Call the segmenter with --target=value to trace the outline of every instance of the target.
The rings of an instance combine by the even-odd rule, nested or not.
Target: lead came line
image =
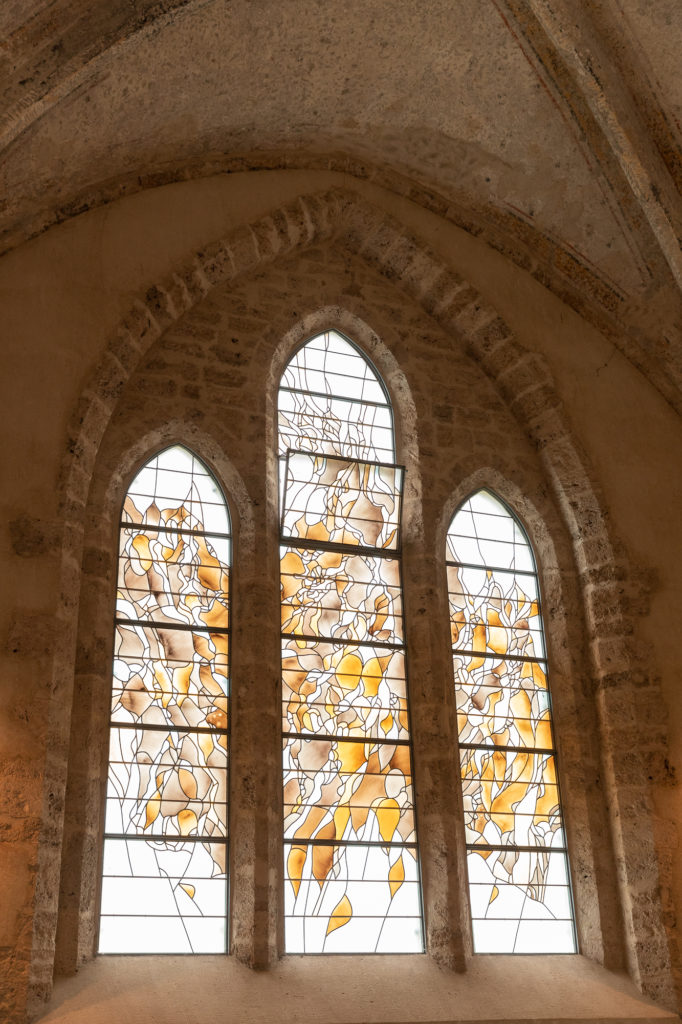
[[[536,571],[515,568],[516,555],[527,565],[534,566],[532,551],[520,525],[494,494],[483,489],[470,497],[455,514],[448,535],[448,553],[463,554],[457,548],[465,545],[467,558],[447,559],[453,643],[452,652],[457,693],[463,697],[458,708],[463,801],[474,943],[475,952],[575,952],[577,948],[572,911],[568,857],[557,775],[545,657],[536,656],[535,643],[545,651]],[[513,565],[501,568],[491,564],[501,543],[508,543]],[[466,638],[485,639],[485,648],[456,646],[463,630]],[[481,561],[471,562],[475,550]]]
[[[359,458],[357,454],[385,452],[386,427],[374,434],[374,416],[363,408],[363,380],[357,379],[358,395],[347,406],[353,422],[332,415],[333,379],[329,376],[330,394],[313,394],[307,387],[306,345],[294,355],[283,377],[282,393],[296,392],[296,411],[279,404],[281,492],[281,582],[285,612],[283,663],[285,850],[285,926],[287,951],[311,953],[423,951],[418,853],[411,804],[412,770],[408,702],[391,703],[391,690],[402,683],[403,640],[397,637],[401,588],[399,573],[402,467],[396,467],[391,450],[385,462]],[[352,357],[383,391],[380,379],[358,351],[333,331],[314,339],[316,380],[320,380],[318,363]],[[369,559],[377,568],[368,581],[355,575]],[[381,579],[393,562],[397,571],[395,586]],[[338,726],[371,732],[370,736],[346,735]],[[315,401],[324,399],[329,404],[323,418]],[[307,457],[312,477],[300,481]],[[353,544],[334,539],[352,532]],[[296,479],[286,471],[296,458]],[[305,537],[291,536],[291,523]],[[383,468],[392,475],[390,482],[380,476]],[[322,732],[327,721],[335,732]]]

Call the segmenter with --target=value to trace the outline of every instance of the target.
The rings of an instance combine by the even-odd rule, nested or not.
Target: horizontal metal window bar
[[[551,847],[524,845],[514,845],[512,844],[506,845],[476,844],[466,843],[466,850],[479,851],[532,852],[563,853],[567,855],[568,851],[567,847]],[[519,885],[529,885],[533,883],[527,882],[525,883],[509,883]],[[561,888],[568,888],[568,885],[562,885]],[[481,884],[490,884],[488,883],[478,883]]]
[[[301,640],[317,644],[330,644],[342,647],[346,647],[350,645],[361,647],[375,647],[383,649],[390,649],[398,652],[403,651],[405,644],[394,644],[370,640],[363,640],[333,639],[325,637],[303,634],[298,634],[282,632],[281,639],[290,639]],[[397,679],[404,683],[404,676],[386,677]],[[297,669],[286,669],[282,671],[288,672],[297,671]],[[288,702],[286,698],[282,698],[284,702]],[[349,673],[340,673],[343,675]]]
[[[195,530],[184,528],[167,526],[163,524],[139,523],[132,521],[120,520],[120,527],[138,532],[146,532],[151,531],[163,533],[171,533],[181,535],[212,537],[231,540],[233,535],[213,531],[199,530]],[[216,507],[224,507],[217,504]]]
[[[230,627],[214,627],[202,626],[191,624],[164,622],[160,622],[156,620],[133,620],[122,618],[117,616],[115,620],[115,625],[136,625],[149,628],[176,629],[199,633],[212,634],[229,635],[230,631]]]
[[[313,838],[309,839],[289,839],[285,837],[284,842],[284,846],[350,846],[355,847],[359,846],[366,847],[393,847],[411,849],[417,849],[419,845],[415,842],[377,841],[318,839]]]
[[[146,835],[118,833],[109,833],[105,832],[103,838],[108,839],[142,842],[148,842],[179,843],[192,842],[213,843],[225,846],[228,842],[228,836],[216,838],[208,835],[204,836],[191,835],[187,836],[148,834]],[[137,876],[108,876],[106,877],[135,877]]]
[[[309,346],[304,346],[295,356],[295,365],[289,364],[282,377],[286,379],[287,374],[293,377],[299,376],[303,379],[307,379],[307,374],[319,374],[325,377],[336,376],[355,381],[364,389],[365,384],[373,384],[381,388],[385,394],[385,389],[376,368],[369,358],[358,352],[340,354],[327,344],[323,347],[316,346],[314,338]],[[337,362],[340,356],[347,371],[354,362],[358,368],[352,372],[346,372],[342,369],[333,367],[332,363]],[[308,361],[308,352],[314,352],[322,356],[322,366],[314,365],[317,360]],[[297,356],[303,352],[303,361],[299,363]]]
[[[526,552],[528,551],[528,543],[520,539],[509,539],[476,533],[474,534],[450,531],[447,536],[447,541],[454,545],[456,539],[473,541],[477,544],[484,543],[492,543],[502,545],[509,547],[515,547]]]
[[[374,466],[382,468],[395,469],[401,470],[403,475],[405,475],[406,470],[404,465],[399,463],[348,457],[343,455],[335,454],[329,454],[316,451],[309,451],[301,449],[288,448],[285,457],[287,464],[292,455],[302,455],[312,458],[318,458],[330,461],[335,461],[360,465],[361,466]],[[296,482],[309,482],[303,479]]]
[[[310,733],[309,734],[289,731],[283,732],[281,737],[319,741],[337,740],[341,742],[368,743],[374,744],[411,746],[411,741],[408,739],[388,739],[384,737],[371,737],[349,736],[340,734]]]
[[[117,722],[112,718],[109,725],[113,728],[122,729],[167,732],[177,731],[189,734],[229,735],[229,729],[217,728],[209,726],[191,726],[171,724],[166,725],[162,724],[154,724],[123,722]]]
[[[462,649],[452,646],[452,654],[460,654],[475,657],[482,657],[490,660],[505,661],[513,661],[523,663],[547,663],[547,657],[535,657],[507,654],[502,655],[488,650],[483,651],[461,648]]]
[[[509,567],[492,566],[488,564],[470,563],[456,561],[446,560],[446,566],[468,568],[503,573],[510,575],[520,575],[537,577],[537,571],[533,570],[525,570]]]
[[[377,458],[373,460],[380,466],[395,466],[395,450],[391,447],[386,447],[380,444],[371,442],[355,442],[347,440],[334,440],[326,437],[325,441],[332,450],[325,452],[319,452],[315,449],[294,449],[309,455],[317,455],[321,457],[346,459],[350,461],[373,461],[368,453],[372,452],[376,454]],[[313,443],[319,443],[321,439],[301,432],[297,434],[297,441],[309,441]],[[281,469],[286,460],[286,454],[289,449],[282,448],[278,453],[278,461]],[[317,418],[324,420],[324,416]],[[385,459],[382,453],[386,453]]]
[[[377,548],[365,546],[299,538],[280,533],[280,544],[295,548],[301,548],[324,551],[332,551],[341,553],[365,555],[382,558],[390,558],[397,561],[400,556],[400,548]]]
[[[180,658],[172,658],[165,655],[153,656],[139,656],[127,654],[129,655],[118,655],[115,660],[130,664],[152,665],[160,663],[167,667],[179,666],[190,664],[206,664],[205,660],[201,662],[192,662],[191,660]],[[227,668],[229,659],[227,655],[222,655],[224,660],[219,663],[223,668]],[[122,688],[114,686],[114,690]]]
[[[447,595],[451,598],[455,597],[476,598],[489,602],[490,598],[489,591],[483,590],[474,590],[461,586],[459,587],[449,587]],[[510,604],[514,607],[521,608],[529,604],[535,603],[539,604],[539,597],[534,598],[527,595],[519,598],[508,593],[498,599],[506,604]],[[527,617],[537,618],[536,614]]]
[[[116,911],[106,914],[101,914],[101,918],[118,920],[122,918],[129,920],[138,919],[184,921],[188,919],[189,915],[185,915],[178,911],[174,913],[161,913],[145,914]],[[219,914],[209,914],[201,912],[200,920],[219,921],[225,921],[225,913]],[[126,878],[131,877],[154,880],[154,876],[103,875],[102,878]],[[181,956],[181,953],[162,954],[149,953],[140,955],[164,955]],[[98,955],[122,955],[129,956],[135,954],[123,953],[125,954],[107,953]],[[214,879],[196,879],[192,876],[195,881],[201,882]],[[226,884],[225,878],[218,878],[221,883]],[[170,876],[174,879],[179,876]],[[193,955],[189,953],[183,955]]]
[[[285,392],[335,401],[342,401],[351,404],[355,404],[378,408],[385,408],[392,412],[390,403],[388,401],[382,402],[356,397],[350,397],[315,391],[308,389],[292,387],[283,384],[279,389],[280,392]],[[358,379],[347,375],[335,373],[336,376],[343,376],[350,380]],[[326,373],[322,370],[317,370],[312,372]],[[289,412],[289,410],[282,410],[284,413]],[[384,429],[391,429],[387,427]]]
[[[283,631],[280,635],[282,639],[288,639],[299,640],[307,642],[336,644],[343,646],[353,646],[374,647],[397,651],[403,651],[405,647],[405,643],[393,643],[368,640],[358,640],[342,638],[335,638],[305,634],[289,633]]]
[[[504,751],[533,754],[542,754],[555,755],[556,752],[554,748],[527,747],[512,745],[493,745],[481,743],[460,743],[460,750],[476,749],[487,750],[492,752],[499,751]]]
[[[319,520],[333,518],[343,523],[346,529],[348,525],[363,524],[369,524],[376,525],[377,520],[373,518],[353,514],[325,513],[319,516]],[[292,504],[287,504],[284,511],[284,515],[299,515],[299,517],[307,513],[308,509],[305,506],[301,507],[297,507]],[[396,530],[400,528],[400,519],[397,517],[392,520],[388,519],[384,520],[382,525],[387,530],[391,529]],[[302,480],[297,480],[293,483],[307,483],[310,481]],[[379,550],[386,550],[386,547],[380,547]],[[195,564],[203,564],[199,562]]]

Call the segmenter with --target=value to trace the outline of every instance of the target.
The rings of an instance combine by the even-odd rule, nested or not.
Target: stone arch
[[[59,828],[63,805],[75,643],[75,612],[78,606],[86,500],[98,448],[123,386],[148,346],[216,286],[299,250],[331,239],[396,283],[461,344],[492,382],[537,449],[572,541],[588,625],[603,746],[603,759],[624,914],[630,974],[646,991],[669,1002],[672,991],[666,938],[660,911],[652,915],[651,906],[659,907],[658,875],[642,864],[656,862],[654,843],[650,803],[645,764],[635,758],[628,781],[628,793],[637,792],[641,810],[635,827],[621,811],[618,764],[622,724],[634,714],[635,691],[630,676],[638,661],[630,638],[631,626],[620,597],[628,566],[615,550],[585,458],[571,434],[545,360],[523,348],[495,309],[426,245],[404,231],[399,222],[346,190],[335,189],[301,197],[195,254],[178,272],[149,289],[133,306],[112,339],[75,413],[61,481],[62,511],[65,525],[61,581],[65,600],[57,630],[60,637],[54,657],[51,763],[46,766],[46,824],[40,848],[39,902],[44,909],[34,928],[34,990],[45,989],[47,949],[56,907],[50,893],[59,874]],[[635,939],[644,932],[654,936],[646,946]],[[640,893],[632,899],[627,890]]]
[[[609,901],[618,900],[617,887],[606,859],[590,838],[599,828],[599,811],[586,796],[585,779],[600,774],[600,753],[590,738],[599,735],[598,715],[594,706],[592,683],[582,679],[586,662],[585,624],[569,614],[568,609],[580,609],[584,602],[580,581],[575,579],[573,546],[567,537],[550,495],[546,493],[530,496],[508,472],[489,465],[483,465],[456,482],[443,508],[435,533],[436,560],[443,578],[437,597],[440,603],[439,614],[446,624],[447,642],[450,638],[445,575],[446,536],[454,514],[469,496],[481,489],[488,489],[505,503],[524,529],[532,549],[542,596],[544,632],[551,663],[551,687],[556,748],[559,754],[571,860],[572,882],[576,906],[576,923],[581,951],[616,969],[624,959],[623,936],[614,929],[604,930],[601,923],[608,914]]]
[[[249,495],[230,459],[213,437],[195,425],[173,418],[130,440],[126,437],[108,447],[106,460],[99,459],[86,504],[87,521],[84,525],[85,544],[81,573],[81,599],[75,627],[78,653],[74,665],[74,687],[79,699],[67,708],[71,718],[71,739],[64,800],[64,824],[61,878],[58,882],[60,904],[55,959],[56,968],[67,974],[92,957],[95,948],[100,850],[99,836],[93,833],[92,814],[83,813],[83,807],[99,805],[97,792],[108,747],[107,730],[109,688],[100,686],[102,680],[95,668],[101,656],[101,622],[113,624],[117,539],[119,528],[121,503],[136,472],[157,452],[178,442],[192,450],[212,473],[225,494],[234,542],[246,560],[252,560],[255,543],[255,533]]]

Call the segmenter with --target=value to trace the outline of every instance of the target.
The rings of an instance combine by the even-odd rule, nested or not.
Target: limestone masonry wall
[[[428,954],[444,971],[467,972],[471,962],[444,563],[445,531],[456,506],[476,487],[490,486],[511,506],[527,528],[538,558],[550,657],[550,673],[581,953],[613,972],[627,972],[639,989],[663,1007],[675,1009],[682,978],[676,932],[682,889],[677,830],[682,811],[677,775],[682,723],[675,697],[675,654],[660,626],[671,622],[682,542],[672,531],[679,480],[664,478],[665,465],[682,448],[682,430],[673,410],[603,338],[502,256],[377,189],[348,190],[337,176],[314,174],[258,182],[247,205],[229,201],[242,185],[222,184],[221,222],[210,228],[210,187],[198,182],[159,190],[163,198],[134,197],[92,214],[48,233],[0,262],[13,336],[7,366],[27,387],[7,394],[9,463],[2,548],[9,583],[0,607],[4,652],[0,707],[0,863],[5,884],[0,909],[0,1020],[16,1024],[42,1014],[55,976],[71,974],[92,959],[95,951],[119,505],[134,472],[157,449],[178,441],[194,449],[225,487],[235,530],[232,652],[231,951],[241,963],[271,969],[282,953],[279,703],[279,604],[275,414],[279,375],[294,347],[326,327],[344,332],[370,356],[387,384],[396,414],[398,459],[405,464],[404,579],[415,767]],[[46,295],[30,287],[61,250],[78,253],[77,264],[51,270],[55,287]],[[201,228],[182,222],[182,192],[203,211]],[[115,238],[120,258],[107,268],[105,299],[98,300],[104,255]],[[634,427],[618,419],[623,404],[642,410]]]

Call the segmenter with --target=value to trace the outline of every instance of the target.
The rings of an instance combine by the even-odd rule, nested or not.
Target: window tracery
[[[538,577],[530,544],[519,523],[503,503],[488,490],[480,490],[464,502],[453,518],[447,535],[447,569],[471,912],[475,952],[576,952],[576,944],[566,843],[558,782]]]
[[[335,332],[325,332],[299,349],[284,370],[279,393],[280,523],[286,949],[290,952],[420,952],[424,948],[403,625],[400,538],[404,469],[395,463],[392,411],[383,383],[359,350]],[[151,458],[131,484],[122,515],[100,942],[100,952],[225,952],[227,943],[227,745],[230,533],[229,514],[218,485],[199,460],[180,445]],[[448,573],[474,944],[477,952],[572,952],[576,950],[566,848],[559,796],[537,575],[530,545],[517,521],[494,495],[481,490],[454,515],[448,536]]]
[[[135,477],[125,498],[120,526],[109,766],[106,805],[99,948],[102,953],[215,953],[227,950],[228,711],[229,581],[231,558],[230,518],[224,496],[212,475],[194,454],[178,444],[152,457]]]
[[[313,338],[296,352],[284,370],[279,393],[278,413],[281,505],[282,679],[286,951],[291,952],[423,952],[421,903],[405,661],[400,556],[400,517],[403,469],[395,463],[391,407],[381,380],[361,352],[334,331]]]

